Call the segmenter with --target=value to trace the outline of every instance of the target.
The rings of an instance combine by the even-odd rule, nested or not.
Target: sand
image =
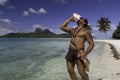
[[[105,46],[105,50],[103,54],[101,56],[100,64],[102,65],[104,69],[102,70],[105,71],[103,70],[107,71],[108,69],[108,74],[107,74],[99,79],[97,80],[120,80],[120,61],[119,57],[117,58],[115,57],[116,53],[118,57],[120,54],[120,41],[118,40],[95,40],[99,42],[103,42],[107,43]]]

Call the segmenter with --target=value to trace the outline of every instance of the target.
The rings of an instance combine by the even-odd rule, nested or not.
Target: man
[[[77,27],[76,28],[72,28],[67,26],[69,22],[75,22],[74,19],[74,17],[72,16],[61,24],[60,29],[64,31],[65,32],[69,33],[72,37],[70,43],[69,50],[65,58],[66,58],[66,61],[68,72],[72,80],[78,80],[78,79],[75,72],[74,71],[74,67],[76,63],[78,70],[78,71],[81,76],[82,80],[89,80],[88,73],[87,75],[86,70],[88,71],[89,64],[90,64],[88,59],[86,57],[91,50],[93,49],[94,45],[94,43],[92,37],[91,32],[85,28],[88,24],[88,23],[87,19],[81,18],[75,23],[77,23]],[[85,51],[85,44],[86,40],[89,44],[89,45]]]

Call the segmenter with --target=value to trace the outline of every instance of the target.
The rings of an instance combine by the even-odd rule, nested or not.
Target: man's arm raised
[[[73,21],[73,16],[63,22],[60,26],[60,29],[64,31],[64,32],[71,33],[72,30],[73,29],[67,26],[69,22]]]

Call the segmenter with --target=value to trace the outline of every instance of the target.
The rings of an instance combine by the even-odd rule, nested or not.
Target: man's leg
[[[66,61],[68,72],[72,80],[78,80],[74,70],[75,62],[76,61],[67,61],[69,60]]]
[[[78,71],[81,76],[83,80],[89,80],[88,74],[85,72],[85,69],[83,65],[79,59],[78,59],[76,63],[77,63],[77,65]]]

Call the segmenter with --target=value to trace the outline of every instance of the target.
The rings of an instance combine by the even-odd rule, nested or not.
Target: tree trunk
[[[107,40],[107,33],[105,31],[105,36]]]

